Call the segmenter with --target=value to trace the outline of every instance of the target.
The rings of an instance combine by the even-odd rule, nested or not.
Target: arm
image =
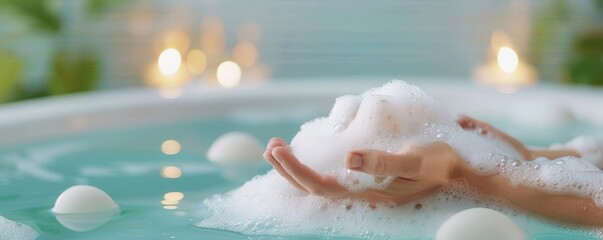
[[[528,149],[529,153],[529,157],[528,160],[534,159],[538,157],[545,157],[549,159],[556,159],[562,157],[571,156],[576,157],[580,157],[580,154],[576,151],[572,149],[557,149],[553,150],[545,149]]]
[[[505,199],[514,205],[533,213],[542,216],[559,221],[576,224],[592,226],[603,226],[603,208],[597,207],[592,200],[569,195],[557,195],[522,186],[514,187],[506,177],[500,175],[486,176],[481,176],[474,173],[464,164],[460,163],[455,173],[455,177],[461,179],[465,179],[472,187],[485,194]]]
[[[385,189],[380,191],[370,190],[359,193],[351,193],[341,186],[337,182],[332,176],[317,173],[303,164],[295,157],[282,139],[272,139],[269,144],[264,156],[284,178],[301,191],[310,194],[323,196],[336,199],[351,197],[371,201],[394,201],[400,204],[431,194],[435,190],[451,181],[466,180],[472,187],[485,194],[504,199],[521,208],[539,215],[563,222],[593,226],[603,226],[603,209],[596,206],[592,200],[568,195],[557,195],[522,186],[514,187],[506,177],[500,175],[482,176],[474,173],[449,145],[441,142],[416,143],[406,147],[396,154],[374,150],[366,150],[354,151],[347,155],[344,161],[347,168],[379,176],[397,176],[396,180]]]
[[[462,115],[457,119],[457,123],[464,129],[469,130],[474,130],[482,134],[488,134],[496,137],[508,143],[515,149],[527,160],[532,160],[538,157],[545,157],[549,159],[556,159],[562,157],[569,156],[580,157],[580,154],[576,151],[572,149],[558,149],[554,150],[544,149],[531,149],[527,148],[518,140],[504,132],[496,128],[485,122],[480,121],[464,115]]]

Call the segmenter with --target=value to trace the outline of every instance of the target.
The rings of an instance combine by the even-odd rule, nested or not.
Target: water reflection
[[[161,204],[165,205],[162,207],[165,209],[171,210],[179,208],[178,207],[178,205],[183,198],[184,198],[184,194],[181,192],[169,192],[164,194],[164,198],[161,202]]]
[[[55,213],[55,216],[58,222],[65,227],[71,230],[79,232],[84,232],[92,230],[101,226],[108,222],[111,218],[117,215],[119,213],[116,211],[105,211],[101,212],[90,213],[80,214],[59,214]]]
[[[165,140],[161,145],[161,150],[164,154],[169,155],[174,155],[179,153],[181,149],[180,143],[178,141],[174,140]]]
[[[179,178],[182,176],[182,172],[181,169],[175,166],[164,166],[161,170],[161,177],[173,179]]]

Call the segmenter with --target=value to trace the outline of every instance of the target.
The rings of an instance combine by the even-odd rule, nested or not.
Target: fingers
[[[280,146],[286,146],[285,141],[280,138],[272,138],[269,142],[265,151],[263,154],[263,157],[272,165],[276,167],[275,165],[280,165],[276,160],[272,154],[272,151],[275,147]]]
[[[463,115],[459,115],[459,116],[456,121],[462,128],[467,129],[471,129],[475,127],[474,124],[474,119],[470,118],[469,116]]]
[[[458,119],[457,118],[457,122],[463,129],[470,130],[474,130],[479,134],[486,134],[493,128],[488,123],[477,120],[465,115],[460,115]]]
[[[340,198],[347,196],[349,192],[339,185],[333,177],[319,174],[299,161],[292,153],[289,148],[283,147],[277,147],[273,149],[273,154],[277,160],[283,167],[286,172],[304,188],[310,193],[314,195],[318,195],[327,197]]]
[[[273,155],[274,148],[279,147],[285,147],[287,146],[284,140],[280,138],[272,138],[269,142],[263,156],[274,168],[281,176],[296,188],[301,191],[308,193],[308,191],[303,187],[283,169],[282,165],[279,163]]]
[[[394,176],[401,177],[406,179],[415,180],[418,176],[423,162],[420,156],[412,154],[394,154],[383,151],[375,150],[362,150],[358,151],[353,151],[348,154],[345,159],[345,163],[346,167],[352,170],[359,171],[378,176]]]

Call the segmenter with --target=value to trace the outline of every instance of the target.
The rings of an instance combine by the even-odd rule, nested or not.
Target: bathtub
[[[327,114],[336,97],[347,94],[357,94],[369,88],[381,85],[386,81],[373,79],[314,79],[310,81],[295,80],[277,81],[259,86],[242,86],[232,89],[224,89],[210,86],[192,85],[176,92],[165,92],[144,88],[70,95],[4,105],[0,109],[0,216],[27,225],[39,234],[39,239],[145,239],[188,239],[199,238],[222,239],[245,239],[249,237],[237,233],[197,228],[193,224],[209,214],[202,206],[202,200],[214,194],[225,192],[238,186],[256,174],[262,174],[271,168],[259,160],[255,168],[245,170],[225,168],[207,161],[205,154],[212,142],[222,134],[231,131],[245,131],[265,142],[273,136],[281,136],[288,140],[295,134],[303,122]],[[603,137],[603,90],[586,88],[546,85],[521,89],[513,93],[502,93],[493,88],[478,86],[464,79],[406,79],[442,101],[453,114],[465,113],[490,122],[531,145],[544,146],[556,142],[565,142],[577,135],[585,134]],[[75,184],[90,184],[106,191],[120,206],[121,213],[106,223],[93,230],[85,232],[72,231],[58,222],[50,211],[57,196],[65,189]],[[526,230],[532,238],[561,237],[589,238],[580,231],[541,224]],[[167,153],[161,147],[169,139],[178,143],[178,151]],[[179,193],[179,200],[168,199],[169,193]],[[302,240],[304,235],[287,237]]]

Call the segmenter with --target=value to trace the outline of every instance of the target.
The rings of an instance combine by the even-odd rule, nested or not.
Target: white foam
[[[576,150],[581,156],[581,158],[587,160],[600,169],[603,169],[603,140],[599,139],[589,136],[582,135],[576,137],[568,142],[564,144],[554,144],[549,147],[552,149],[559,149],[568,148]]]
[[[0,239],[23,240],[30,240],[38,238],[38,233],[30,227],[22,223],[13,221],[6,218],[0,216]]]
[[[509,145],[496,138],[461,129],[452,117],[440,103],[417,87],[401,81],[393,81],[380,88],[372,89],[359,96],[345,96],[338,98],[328,117],[316,119],[305,124],[291,142],[292,151],[302,162],[318,172],[334,176],[341,185],[352,191],[385,188],[393,178],[380,183],[371,175],[347,171],[343,164],[344,154],[355,149],[378,149],[397,152],[404,144],[417,138],[443,141],[451,145],[476,173],[483,175],[501,174],[508,177],[515,185],[521,184],[556,193],[566,193],[593,198],[599,206],[603,206],[602,172],[587,161],[568,157],[555,160],[539,159],[528,161],[521,159],[521,155]],[[239,188],[225,195],[217,195],[203,202],[214,214],[199,223],[201,227],[225,229],[250,234],[317,234],[365,237],[376,237],[406,238],[432,236],[442,222],[458,211],[477,206],[487,207],[514,214],[512,209],[491,201],[459,184],[449,186],[431,196],[403,206],[395,206],[382,203],[373,209],[364,202],[347,199],[335,201],[315,196],[305,195],[294,188],[275,172],[271,171],[248,182]]]
[[[375,181],[374,176],[362,173],[347,171],[343,164],[344,155],[353,149],[378,149],[397,152],[411,136],[420,136],[425,124],[437,124],[447,126],[454,126],[459,129],[454,120],[442,105],[418,87],[399,81],[393,81],[380,88],[374,88],[359,96],[343,96],[338,98],[328,117],[316,119],[305,124],[291,142],[291,148],[294,154],[305,164],[317,171],[335,176],[340,184],[351,191],[358,192],[369,188],[376,189],[385,188],[394,178],[388,178],[384,181]]]

